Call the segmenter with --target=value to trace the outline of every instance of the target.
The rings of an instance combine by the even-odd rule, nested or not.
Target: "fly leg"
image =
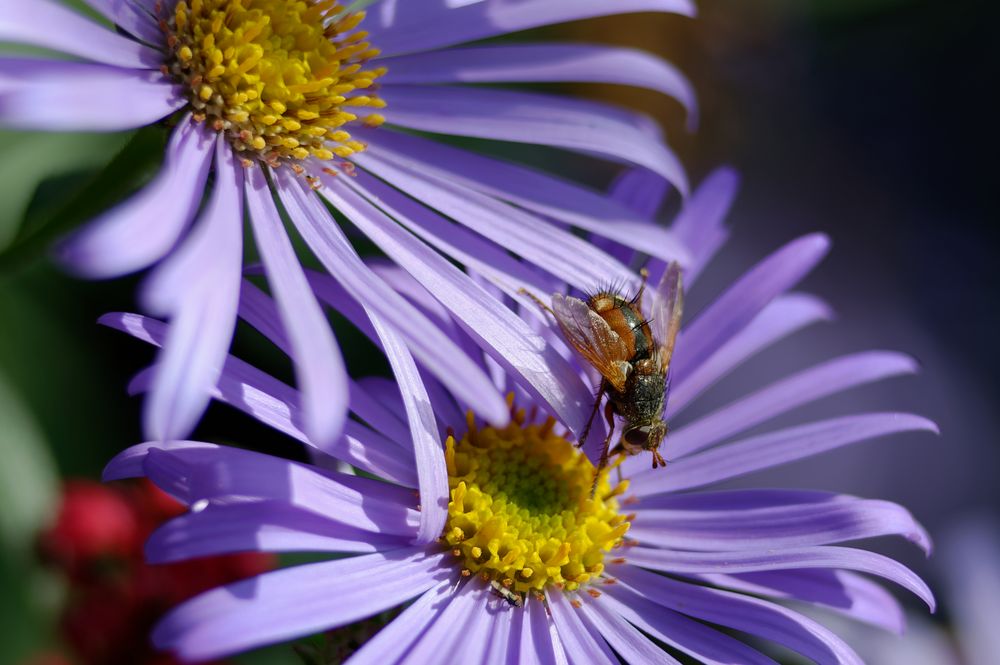
[[[667,463],[658,450],[655,449],[651,451],[653,458],[652,464],[652,468],[655,469],[659,467],[666,467]]]
[[[601,402],[607,387],[606,381],[602,380],[596,396],[594,404],[586,425],[580,436],[576,445],[579,449],[583,447],[587,439]]]
[[[643,267],[640,271],[641,280],[641,285],[639,290],[633,300],[641,316],[642,308],[642,299],[648,282],[649,272],[647,268]]]
[[[517,290],[519,294],[524,295],[531,299],[543,312],[547,312],[555,319],[555,315],[553,311],[549,306],[536,296],[523,287]]]
[[[594,497],[601,471],[607,466],[610,448],[610,442],[614,432],[614,405],[610,400],[605,408],[605,416],[608,426],[608,435],[603,443],[602,452],[598,466],[595,472],[591,490],[590,497]]]

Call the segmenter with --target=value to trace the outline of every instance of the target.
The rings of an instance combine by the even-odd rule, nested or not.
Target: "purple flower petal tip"
[[[801,252],[804,257],[811,255],[815,256],[815,261],[819,261],[828,254],[832,244],[832,240],[828,234],[820,232],[816,232],[801,237],[791,243],[795,250]]]

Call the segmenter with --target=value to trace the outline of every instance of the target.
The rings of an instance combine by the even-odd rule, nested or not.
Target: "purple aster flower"
[[[667,469],[650,470],[648,458],[633,457],[602,471],[591,499],[594,451],[581,452],[551,403],[540,399],[485,354],[478,357],[501,391],[510,392],[512,419],[501,427],[474,416],[413,358],[400,336],[378,316],[357,308],[346,315],[385,350],[398,384],[381,379],[360,381],[344,436],[328,453],[376,478],[359,477],[323,463],[311,465],[212,444],[191,441],[151,442],[127,450],[109,464],[107,478],[145,475],[190,506],[190,512],[157,531],[146,548],[153,561],[170,561],[231,551],[326,552],[352,556],[284,569],[205,594],[175,609],[155,631],[154,642],[188,660],[211,658],[356,622],[392,608],[411,603],[352,656],[348,663],[433,662],[507,663],[677,663],[671,652],[684,653],[704,663],[775,663],[769,656],[723,629],[781,645],[819,663],[861,663],[859,656],[833,632],[781,602],[797,600],[900,633],[904,625],[899,603],[868,575],[892,580],[934,607],[932,592],[916,574],[891,558],[842,543],[897,534],[929,552],[930,538],[904,507],[888,502],[807,489],[725,489],[728,480],[863,441],[901,432],[936,431],[933,422],[905,412],[849,414],[773,430],[766,425],[800,406],[862,384],[915,371],[913,359],[886,350],[852,354],[811,366],[700,416],[686,418],[688,404],[745,360],[807,324],[830,318],[828,306],[812,296],[790,291],[825,255],[829,241],[819,234],[793,241],[753,267],[686,325],[677,344],[668,414],[672,429],[663,446]],[[308,445],[296,390],[235,358],[228,358],[214,396]],[[689,286],[727,235],[720,221],[736,184],[730,171],[719,171],[698,190],[672,229],[692,247]],[[374,267],[444,327],[464,349],[477,346],[469,331],[397,265]],[[638,211],[655,207],[659,198],[643,185],[649,174],[639,171],[619,180],[615,196]],[[163,344],[166,325],[138,315],[117,314],[105,321],[153,344]],[[263,331],[277,318],[274,302],[260,294],[248,319]],[[331,279],[317,275],[313,284],[322,298],[336,298],[338,287]],[[533,319],[572,364],[576,359],[550,326]],[[143,391],[150,377],[143,372],[132,387]]]
[[[555,353],[523,344],[531,329],[452,262],[474,269],[512,293],[523,286],[549,292],[558,282],[584,287],[596,276],[629,279],[627,266],[595,249],[566,227],[573,226],[639,246],[634,230],[641,216],[585,187],[530,168],[447,145],[416,132],[542,145],[647,168],[685,192],[684,170],[644,117],[608,105],[531,92],[460,85],[557,81],[601,81],[645,87],[674,96],[695,116],[691,87],[672,66],[641,52],[619,48],[551,43],[457,46],[464,43],[564,21],[635,11],[694,13],[690,0],[475,0],[388,0],[342,4],[333,0],[86,0],[117,29],[108,30],[52,0],[0,2],[0,40],[47,48],[77,59],[0,56],[0,126],[36,130],[125,130],[165,120],[174,125],[161,173],[139,193],[68,240],[60,249],[61,259],[81,276],[112,277],[157,265],[142,291],[143,306],[153,315],[172,319],[143,419],[148,437],[163,440],[186,436],[201,416],[230,344],[239,309],[243,247],[243,219],[246,212],[303,393],[305,428],[320,446],[335,442],[346,418],[349,382],[338,347],[282,222],[282,207],[308,247],[353,303],[380,317],[464,404],[497,425],[507,417],[506,407],[484,371],[435,323],[360,259],[323,199],[426,289],[539,397],[556,401],[556,386],[541,368],[559,365]],[[662,259],[686,257],[681,244],[667,232],[653,229],[640,243]],[[545,269],[535,271],[510,254]]]

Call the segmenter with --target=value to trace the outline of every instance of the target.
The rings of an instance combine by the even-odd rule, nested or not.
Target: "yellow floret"
[[[476,573],[521,593],[556,587],[572,591],[603,573],[605,554],[620,544],[629,526],[614,497],[621,493],[610,487],[608,468],[601,472],[594,498],[589,497],[595,470],[590,461],[570,441],[555,432],[554,421],[531,423],[520,410],[507,428],[476,428],[474,418],[468,417],[468,432],[458,441],[453,435],[446,440],[446,459],[451,490],[447,523],[441,539],[456,558],[465,576]]]
[[[364,18],[364,12],[345,13],[345,7],[335,0],[192,0],[178,2],[165,24],[172,53],[167,69],[186,89],[197,119],[204,118],[209,126],[224,132],[237,151],[271,164],[285,160],[301,160],[311,157],[326,160],[349,156],[365,148],[339,128],[363,115],[365,125],[376,126],[385,120],[380,114],[359,114],[357,108],[382,109],[385,102],[372,91],[374,81],[385,73],[385,67],[367,69],[367,61],[380,53],[366,41],[367,33],[355,30]],[[344,111],[349,105],[355,112]]]

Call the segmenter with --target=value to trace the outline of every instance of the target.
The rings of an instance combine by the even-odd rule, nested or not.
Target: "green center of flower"
[[[348,108],[383,109],[385,102],[368,91],[386,68],[367,68],[367,62],[380,53],[366,41],[367,33],[356,29],[365,12],[348,12],[335,0],[181,0],[163,25],[171,53],[163,70],[184,85],[197,120],[207,122],[215,131],[224,132],[235,149],[247,159],[260,159],[273,166],[286,160],[346,158],[365,147],[342,128],[359,117]],[[380,114],[369,113],[363,123],[376,127],[385,120]]]
[[[539,423],[529,422],[522,410],[515,413],[510,425],[502,429],[487,427],[478,430],[471,415],[468,420],[468,432],[458,441],[451,435],[446,442],[446,457],[451,489],[447,523],[441,538],[460,562],[463,575],[477,574],[515,593],[542,592],[550,586],[574,590],[603,573],[605,554],[620,544],[630,525],[626,516],[619,514],[617,498],[626,489],[627,481],[620,483],[612,490],[607,469],[601,473],[594,498],[589,498],[595,470],[591,463],[569,440],[555,432],[555,420]]]

